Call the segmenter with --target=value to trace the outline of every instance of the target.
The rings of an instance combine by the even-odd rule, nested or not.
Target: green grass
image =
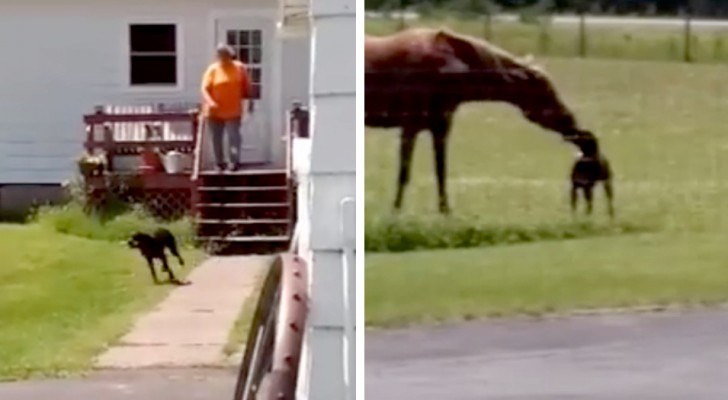
[[[233,328],[229,334],[227,342],[222,351],[226,356],[230,356],[241,350],[246,341],[257,305],[262,287],[266,277],[267,270],[261,270],[256,278],[256,282],[248,297],[244,302],[243,306],[239,315],[234,324]]]
[[[519,314],[540,314],[598,307],[616,307],[680,303],[699,304],[722,302],[728,298],[728,269],[725,264],[728,235],[688,234],[649,234],[526,244],[485,249],[470,249],[391,254],[374,254],[366,256],[366,325],[383,327]]]
[[[401,216],[391,212],[397,172],[398,132],[369,130],[366,139],[365,248],[371,252],[419,250],[398,254],[367,255],[367,321],[375,325],[427,320],[558,310],[570,308],[675,301],[728,301],[728,284],[723,273],[728,225],[725,203],[728,198],[728,139],[724,124],[728,101],[728,82],[725,66],[606,60],[544,59],[544,63],[567,103],[572,106],[582,124],[598,134],[615,171],[617,219],[613,224],[608,220],[601,191],[597,194],[594,218],[571,218],[567,201],[568,174],[574,151],[556,136],[527,122],[510,106],[484,103],[467,105],[458,111],[449,143],[449,190],[454,215],[448,219],[438,216],[430,137],[421,134],[415,152],[412,177]],[[480,247],[472,250],[432,252],[424,249]]]
[[[16,225],[0,224],[0,252],[3,256],[0,272],[0,380],[19,379],[37,376],[56,376],[85,371],[91,367],[93,358],[122,335],[130,326],[135,316],[160,300],[172,286],[156,286],[151,283],[145,263],[135,252],[116,242],[89,239],[60,233],[42,224]],[[202,254],[197,250],[185,249],[182,254],[189,260],[188,265],[194,265],[202,259]],[[181,275],[186,275],[189,269],[184,269]]]
[[[683,27],[610,26],[588,26],[586,37],[586,57],[638,60],[662,60],[683,61],[685,44]],[[537,54],[547,56],[570,57],[579,56],[579,33],[577,24],[528,23],[492,21],[490,31],[490,40],[516,54]],[[691,40],[692,62],[728,62],[728,29],[703,29],[694,31]],[[487,37],[485,19],[464,18],[437,12],[435,15],[415,21],[407,21],[408,26],[448,27],[457,31],[479,37]],[[381,35],[395,32],[399,27],[399,21],[390,19],[368,19],[366,25],[367,33]]]

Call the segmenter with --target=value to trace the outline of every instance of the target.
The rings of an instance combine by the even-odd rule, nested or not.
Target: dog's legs
[[[158,275],[157,277],[156,271],[154,267],[153,259],[149,257],[146,258],[150,272],[155,283],[156,284],[160,283],[159,282]]]
[[[161,259],[162,261],[162,267],[169,277],[169,281],[174,282],[178,279],[174,276],[174,272],[172,272],[172,268],[169,268],[169,262],[166,255],[162,255]]]
[[[572,184],[570,194],[570,201],[572,213],[574,215],[577,209],[578,195],[578,188],[576,184]]]
[[[178,260],[180,264],[180,265],[184,265],[184,261],[182,257],[180,255],[177,246],[176,241],[174,237],[170,237],[169,243],[168,246],[170,250],[170,251]]]
[[[591,186],[588,186],[584,187],[584,196],[586,200],[587,206],[586,212],[588,216],[592,214],[593,206],[593,186],[589,185]]]
[[[161,259],[163,264],[163,268],[166,273],[168,274],[170,282],[177,283],[181,282],[176,278],[171,268],[169,267],[168,262],[166,255],[162,255]]]
[[[606,180],[604,183],[604,189],[607,199],[609,216],[614,219],[615,211],[614,213],[613,201],[614,195],[613,188],[611,180]]]

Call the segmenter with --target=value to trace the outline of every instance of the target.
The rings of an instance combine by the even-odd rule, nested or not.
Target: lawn
[[[391,212],[397,165],[398,136],[395,131],[368,132],[366,139],[366,318],[369,325],[389,325],[408,322],[621,305],[672,302],[711,302],[728,300],[728,269],[725,264],[728,223],[725,204],[728,197],[728,140],[725,129],[725,113],[728,108],[728,81],[724,65],[569,59],[542,59],[567,103],[571,105],[582,123],[597,133],[616,173],[617,221],[608,221],[601,192],[596,200],[596,216],[572,219],[567,206],[567,176],[574,152],[556,136],[524,121],[513,107],[495,104],[472,104],[460,109],[456,117],[449,148],[449,191],[455,215],[447,219],[437,216],[431,147],[427,135],[421,135],[413,162],[413,178],[405,199],[405,211],[399,216]],[[442,251],[436,249],[471,248]]]
[[[577,24],[550,24],[547,19],[540,20],[536,19],[529,23],[501,21],[492,21],[488,29],[484,18],[464,18],[443,13],[437,13],[416,21],[406,21],[409,26],[446,27],[474,36],[487,38],[497,44],[517,54],[532,54],[563,57],[572,57],[580,55],[579,29]],[[585,36],[586,57],[637,60],[658,60],[685,61],[685,47],[684,30],[682,26],[654,26],[620,25],[587,25]],[[694,28],[691,38],[691,61],[700,62],[728,62],[728,28]],[[400,27],[400,21],[391,19],[369,18],[366,24],[367,34],[382,35],[397,31]]]
[[[127,330],[137,314],[147,309],[161,299],[171,286],[153,286],[143,259],[120,242],[90,239],[60,233],[42,224],[14,225],[0,223],[0,252],[3,256],[0,271],[0,380],[25,378],[35,376],[54,376],[81,372],[91,367],[93,358]],[[183,253],[191,266],[202,260],[201,252],[185,249]]]

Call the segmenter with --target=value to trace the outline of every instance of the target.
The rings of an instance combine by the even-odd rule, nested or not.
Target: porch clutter
[[[294,175],[290,163],[280,167],[267,164],[249,165],[237,171],[216,172],[202,168],[212,161],[202,148],[211,145],[205,121],[196,107],[178,108],[158,105],[124,107],[116,106],[98,107],[94,113],[85,116],[86,129],[85,154],[79,160],[79,168],[93,207],[103,207],[113,198],[143,205],[145,209],[160,219],[174,219],[186,216],[192,216],[196,221],[198,241],[212,254],[266,254],[288,249],[295,219]],[[290,158],[293,134],[289,128],[287,152]]]
[[[191,160],[197,134],[199,113],[196,105],[170,105],[159,104],[144,106],[96,106],[94,113],[84,116],[86,131],[85,149],[86,155],[81,165],[92,173],[81,173],[93,207],[102,207],[113,197],[143,205],[150,213],[160,218],[169,219],[178,218],[188,214],[192,211],[191,194],[193,187],[191,180],[192,167],[185,168],[182,160],[185,156]],[[92,168],[87,165],[99,164],[98,159],[103,155],[105,172],[99,173],[99,167]],[[176,173],[168,173],[166,164],[173,168]],[[166,162],[168,154],[178,161]]]

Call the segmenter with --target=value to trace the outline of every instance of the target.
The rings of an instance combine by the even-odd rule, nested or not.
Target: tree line
[[[370,10],[377,10],[416,9],[422,7],[436,8],[445,10],[481,12],[485,11],[498,12],[516,12],[530,8],[535,8],[542,12],[561,13],[587,12],[591,14],[660,16],[675,16],[689,14],[702,17],[728,17],[728,1],[724,0],[365,0],[366,8]]]

